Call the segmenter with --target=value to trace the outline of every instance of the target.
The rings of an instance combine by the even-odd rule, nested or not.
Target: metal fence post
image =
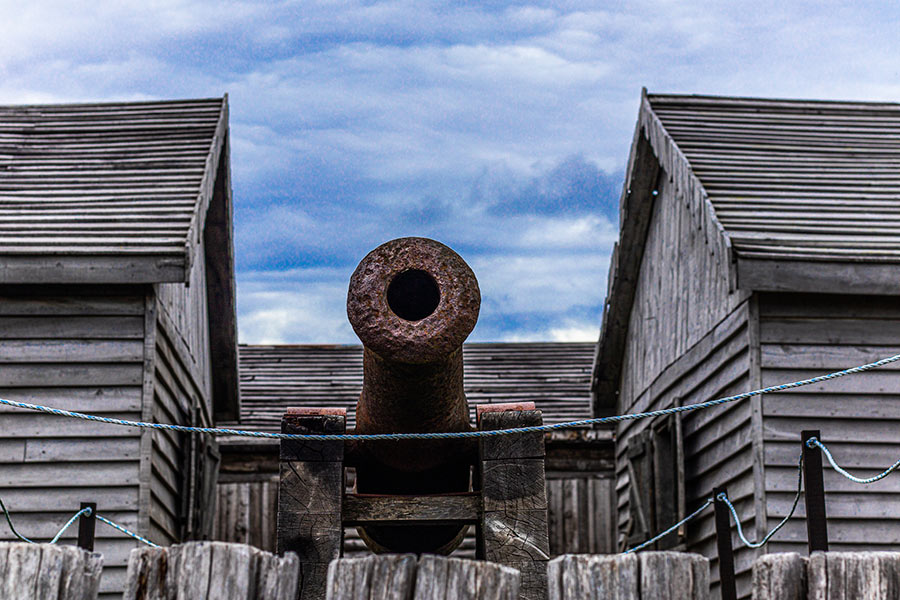
[[[722,600],[737,600],[733,549],[731,536],[730,513],[726,503],[718,498],[719,494],[724,494],[727,498],[727,489],[723,487],[717,487],[713,489],[717,546],[718,552],[718,566]]]
[[[90,508],[91,511],[89,515],[82,514],[79,518],[79,524],[78,539],[77,546],[90,552],[94,551],[95,531],[97,507],[96,503],[88,502],[82,502],[79,509]]]
[[[806,441],[813,437],[821,441],[820,430],[805,430],[801,432],[804,486],[804,493],[806,509],[806,520],[808,535],[808,548],[810,553],[817,551],[828,551],[828,542],[826,518],[822,458],[821,451],[817,446],[809,447]]]

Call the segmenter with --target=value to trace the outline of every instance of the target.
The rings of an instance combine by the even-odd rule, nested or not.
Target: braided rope
[[[91,507],[85,507],[74,514],[49,542],[45,542],[51,544],[56,544],[63,534],[77,519],[83,515],[89,516],[92,512]],[[42,543],[30,539],[19,533],[14,526],[10,514],[1,498],[0,500],[0,508],[3,512],[10,529],[14,536],[21,541],[32,544],[37,544]]]
[[[820,442],[817,438],[811,437],[806,442],[808,447],[818,446],[819,447],[835,471],[851,481],[862,484],[869,484],[881,480],[894,471],[900,466],[900,459],[887,469],[877,475],[867,478],[860,478],[853,475],[838,465],[826,446]]]
[[[784,517],[780,523],[776,526],[758,542],[751,542],[746,538],[739,518],[735,508],[725,493],[719,493],[716,499],[725,503],[729,510],[735,522],[739,538],[744,545],[749,548],[756,549],[765,545],[793,516],[797,508],[802,491],[802,453],[798,466],[798,478],[797,491],[791,508],[788,514]]]
[[[101,521],[108,525],[125,534],[153,548],[159,548],[160,546],[114,522],[98,514],[96,519]]]
[[[374,440],[407,440],[475,438],[540,432],[662,416],[708,408],[764,394],[778,392],[829,380],[874,369],[900,360],[900,353],[875,362],[803,380],[768,387],[705,402],[630,414],[593,418],[560,423],[509,429],[481,431],[413,433],[361,434],[292,434],[219,428],[193,427],[180,425],[134,421],[105,417],[0,398],[0,404],[62,416],[123,426],[195,433],[263,438],[321,441]]]
[[[622,554],[628,554],[639,551],[678,529],[679,528],[699,515],[714,502],[714,499],[711,497],[706,500],[704,504],[695,511],[674,525],[650,539],[632,548],[621,553]]]

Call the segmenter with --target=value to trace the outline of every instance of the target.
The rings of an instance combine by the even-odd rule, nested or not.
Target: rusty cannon
[[[323,600],[329,562],[344,553],[344,531],[355,526],[370,549],[376,552],[450,553],[460,544],[470,526],[476,527],[476,557],[518,569],[522,574],[521,600],[546,599],[546,564],[549,557],[544,461],[544,439],[542,431],[510,432],[495,436],[486,432],[541,425],[541,413],[532,402],[502,402],[478,404],[473,428],[463,385],[463,344],[477,322],[481,300],[477,279],[464,260],[450,248],[428,238],[400,238],[381,245],[364,257],[351,276],[347,300],[348,319],[363,344],[363,388],[357,404],[355,431],[348,432],[345,407],[290,407],[282,419],[282,433],[295,435],[280,441],[277,552],[296,552],[302,565],[300,600]],[[466,432],[474,437],[395,439],[391,435]],[[355,490],[347,488],[347,468],[356,469]]]
[[[377,247],[362,260],[351,277],[347,302],[348,319],[364,346],[364,386],[356,409],[356,433],[406,433],[470,431],[471,427],[463,383],[462,345],[477,322],[481,299],[475,274],[458,254],[441,243],[425,238],[399,238]],[[353,453],[357,464],[357,489],[358,493],[397,494],[431,494],[469,491],[470,467],[475,451],[473,440],[430,440],[359,444]],[[374,551],[433,552],[446,553],[458,546],[466,527],[434,526],[423,532],[406,527],[360,526],[359,533]]]

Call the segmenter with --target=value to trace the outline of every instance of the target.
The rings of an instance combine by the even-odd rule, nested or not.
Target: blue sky
[[[617,235],[617,204],[642,86],[658,92],[840,99],[900,100],[900,7],[884,2],[526,2],[344,2],[152,1],[132,4],[99,0],[89,3],[0,1],[0,100],[3,104],[218,96],[226,92],[230,97],[240,340],[249,343],[344,343],[356,341],[344,313],[347,281],[365,252],[391,238],[408,235],[432,236],[456,249],[474,269],[482,287],[482,316],[471,340],[596,340],[610,252]]]

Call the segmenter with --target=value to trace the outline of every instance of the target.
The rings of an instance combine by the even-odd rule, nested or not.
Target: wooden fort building
[[[643,94],[642,98],[621,204],[620,238],[614,254],[593,383],[595,411],[599,414],[634,412],[695,403],[870,362],[900,351],[900,104],[786,101]],[[844,467],[882,470],[900,455],[900,369],[890,366],[872,372],[673,417],[621,422],[616,433],[617,540],[620,548],[636,543],[697,508],[717,486],[726,486],[750,538],[759,538],[787,514],[797,488],[800,430],[816,428]],[[892,477],[871,486],[855,485],[826,468],[824,475],[831,550],[896,550],[900,542],[900,480]],[[711,509],[659,545],[697,551],[713,559],[713,582],[717,586],[713,513]],[[803,502],[798,513],[764,550],[806,552]],[[747,597],[753,553],[735,541],[739,596]]]
[[[79,105],[0,107],[0,397],[119,418],[205,426],[239,414],[230,190],[227,99]],[[85,502],[97,502],[98,512],[161,545],[210,535],[217,450],[210,438],[108,425],[0,407],[0,496],[10,509],[18,530],[35,539],[48,539]],[[139,543],[98,522],[96,550],[104,554],[103,597],[122,591],[128,552]],[[78,527],[73,527],[64,538],[70,544]],[[0,539],[11,540],[11,532],[4,526]]]
[[[558,423],[590,417],[590,377],[594,345],[589,343],[475,343],[464,345],[465,390],[472,414],[478,404],[533,401],[542,412],[544,423]],[[354,426],[355,406],[363,386],[362,347],[313,345],[257,346],[241,345],[240,350],[240,380],[242,400],[241,428],[277,431],[287,407],[346,407],[350,429]],[[613,452],[612,429],[561,429],[545,436],[550,549],[553,556],[567,552],[604,553],[613,551]],[[275,548],[275,526],[279,465],[277,440],[246,438],[220,438],[222,465],[219,479],[216,539],[248,543],[270,550]],[[345,529],[344,553],[348,556],[367,551],[354,527]],[[474,556],[475,542],[473,533],[456,552],[461,556]]]

